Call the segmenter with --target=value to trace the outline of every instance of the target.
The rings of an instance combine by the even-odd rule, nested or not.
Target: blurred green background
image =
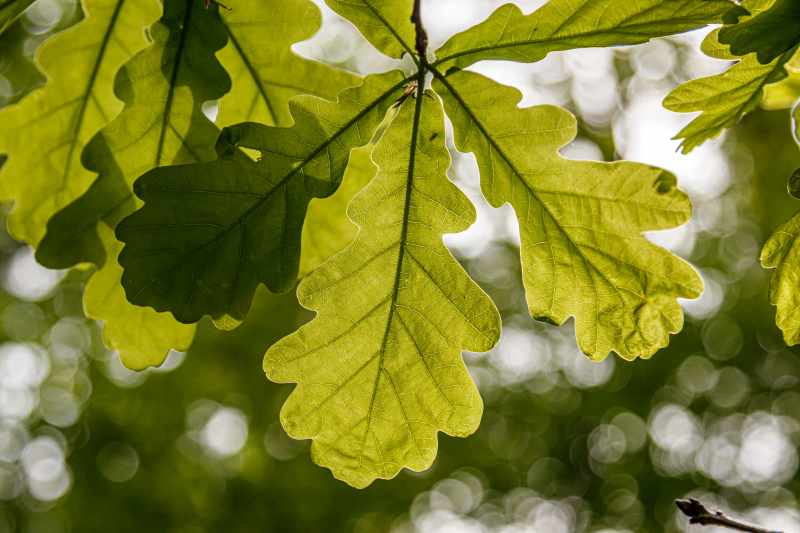
[[[518,230],[509,208],[491,209],[479,196],[474,157],[455,153],[451,175],[478,205],[479,221],[465,233],[447,237],[447,242],[502,311],[505,329],[500,344],[489,354],[464,354],[487,404],[480,431],[466,440],[440,436],[440,454],[432,469],[378,482],[362,492],[353,490],[310,462],[307,443],[290,440],[278,424],[278,412],[291,387],[268,383],[260,369],[265,347],[310,318],[290,295],[274,296],[262,290],[245,324],[226,334],[205,323],[189,353],[172,353],[163,367],[136,374],[125,369],[100,341],[101,326],[83,318],[81,299],[84,272],[54,272],[38,267],[29,249],[0,234],[0,533],[333,531],[338,532],[625,532],[692,531],[672,502],[689,494],[714,507],[785,533],[799,532],[797,446],[800,441],[800,359],[782,342],[767,301],[768,274],[758,264],[759,249],[770,232],[800,207],[786,192],[786,179],[800,164],[800,154],[790,135],[789,111],[755,112],[733,131],[684,157],[672,137],[689,118],[664,111],[659,102],[672,87],[687,79],[719,72],[726,64],[700,55],[701,31],[636,47],[556,53],[534,66],[487,62],[476,69],[524,91],[523,105],[553,103],[569,107],[581,120],[581,137],[564,151],[572,158],[626,158],[660,165],[676,173],[696,207],[691,223],[649,237],[688,259],[702,272],[707,292],[697,301],[685,302],[686,326],[669,347],[648,361],[592,363],[577,351],[571,324],[558,328],[528,319],[518,265]],[[41,0],[0,39],[0,105],[11,105],[44,82],[33,61],[39,43],[82,17],[75,0]],[[382,71],[395,64],[373,52],[348,24],[325,10],[323,31],[295,48],[301,53],[359,72]],[[433,0],[425,2],[426,22],[434,45],[486,16],[502,2],[494,0]],[[544,2],[529,0],[518,2],[528,11]]]

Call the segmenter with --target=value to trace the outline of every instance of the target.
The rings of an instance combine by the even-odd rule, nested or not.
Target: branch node
[[[703,526],[708,526],[710,525],[723,527],[737,531],[749,533],[781,533],[780,531],[776,531],[764,529],[733,520],[729,518],[719,511],[711,512],[700,502],[692,497],[687,500],[676,500],[675,504],[682,513],[689,518],[690,524],[697,524]]]
[[[423,26],[421,10],[421,0],[415,0],[411,20],[415,27],[416,31],[416,50],[422,63],[427,63],[427,58],[428,38],[427,33]]]

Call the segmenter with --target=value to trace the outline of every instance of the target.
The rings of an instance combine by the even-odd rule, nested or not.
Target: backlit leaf
[[[358,85],[358,77],[316,62],[299,57],[291,49],[291,45],[311,37],[320,27],[319,9],[310,0],[284,0],[264,3],[251,1],[237,3],[234,9],[222,10],[221,14],[228,33],[229,44],[218,56],[232,79],[232,89],[220,102],[218,125],[223,126],[249,121],[272,125],[287,126],[291,124],[288,101],[297,94],[307,94],[333,100],[344,87]]]
[[[520,223],[523,279],[531,316],[560,324],[574,316],[579,347],[590,357],[603,360],[612,350],[624,358],[649,357],[668,343],[669,335],[682,329],[683,315],[676,298],[696,298],[703,289],[698,274],[681,259],[644,239],[643,231],[671,228],[686,222],[690,215],[689,199],[677,189],[675,177],[660,168],[629,162],[570,161],[560,156],[559,150],[573,140],[577,133],[576,119],[568,112],[555,106],[540,106],[518,109],[520,93],[472,72],[460,71],[448,77],[438,75],[433,86],[442,95],[447,112],[454,124],[457,148],[477,155],[484,195],[495,208],[510,202]]]
[[[325,0],[329,7],[353,23],[366,39],[380,51],[389,56],[399,58],[405,53],[414,55],[415,45],[415,31],[411,19],[413,8],[414,0]]]
[[[525,62],[539,61],[551,52],[578,48],[611,46],[643,43],[655,37],[684,32],[712,23],[717,23],[736,5],[726,0],[551,0],[530,15],[524,15],[518,6],[509,3],[496,10],[486,21],[452,37],[438,52],[436,66],[443,71],[453,67],[464,68],[478,61],[491,59]]]
[[[92,137],[120,111],[123,104],[115,96],[112,89],[114,76],[121,65],[146,45],[144,29],[160,16],[160,3],[154,0],[84,0],[83,5],[86,20],[44,42],[37,55],[37,62],[49,81],[44,87],[32,92],[16,104],[0,110],[0,153],[8,154],[8,160],[0,172],[0,200],[15,202],[8,219],[9,232],[17,239],[36,245],[43,236],[48,218],[87,191],[95,175],[81,165],[81,152]]]
[[[331,469],[336,477],[356,487],[368,486],[375,478],[393,478],[403,466],[418,471],[428,468],[436,456],[438,430],[457,437],[474,433],[481,419],[482,402],[461,358],[461,349],[487,351],[498,341],[500,318],[491,301],[468,276],[442,243],[442,234],[465,230],[475,219],[475,209],[445,175],[451,160],[445,146],[443,117],[439,98],[429,92],[416,100],[408,99],[372,154],[379,172],[351,203],[347,213],[359,227],[358,237],[351,245],[302,281],[298,289],[299,302],[318,313],[313,321],[272,347],[265,356],[264,369],[273,381],[299,383],[281,411],[281,421],[291,437],[312,439],[312,456],[317,463]]]
[[[124,111],[89,142],[83,156],[83,163],[98,176],[88,192],[52,218],[47,227],[48,231],[37,252],[37,258],[42,264],[55,268],[65,268],[81,262],[91,262],[103,268],[96,274],[103,278],[89,283],[85,293],[87,315],[105,322],[105,336],[109,345],[120,349],[124,363],[132,367],[160,363],[170,348],[186,348],[192,336],[193,328],[177,323],[170,316],[139,308],[126,302],[120,282],[122,270],[115,261],[122,245],[107,237],[100,238],[97,231],[112,231],[120,220],[135,210],[138,203],[133,195],[132,184],[143,172],[162,165],[214,160],[216,154],[214,148],[219,131],[203,114],[202,103],[222,96],[230,88],[230,80],[215,57],[215,52],[224,46],[227,35],[214,6],[207,11],[200,0],[187,2],[168,2],[163,18],[150,29],[155,42],[123,66],[116,79],[115,92],[125,103]],[[139,333],[133,336],[128,328],[131,323],[138,324]]]
[[[763,267],[769,269],[775,269],[771,278],[769,292],[770,302],[777,307],[776,323],[782,331],[785,342],[789,345],[796,345],[800,343],[800,276],[800,214],[796,214],[793,218],[778,228],[768,240],[761,253],[761,262]]]
[[[125,270],[123,281],[128,298],[134,303],[172,312],[181,322],[195,322],[205,315],[218,318],[226,314],[237,320],[244,318],[257,285],[264,282],[274,292],[287,290],[294,285],[298,269],[301,231],[309,200],[331,195],[339,185],[352,148],[366,145],[390,106],[402,92],[406,80],[397,72],[367,77],[361,86],[343,92],[336,103],[310,96],[296,97],[290,105],[295,123],[291,128],[269,127],[250,122],[224,129],[221,141],[229,146],[229,154],[209,163],[166,167],[148,172],[136,184],[136,193],[146,204],[117,227],[118,238],[127,243],[119,259]],[[261,151],[262,159],[258,163],[238,154],[237,147]]]
[[[739,57],[732,53],[728,46],[719,41],[719,28],[709,34],[703,42],[702,49],[709,56],[727,61],[739,60],[721,74],[688,81],[675,89],[666,97],[663,103],[664,107],[672,111],[685,113],[701,111],[702,112],[676,135],[674,139],[683,139],[681,146],[683,153],[688,153],[706,141],[716,137],[725,129],[734,125],[745,115],[758,107],[762,100],[765,88],[786,78],[785,64],[791,59],[793,52],[789,51],[766,64],[761,64],[755,54]],[[741,19],[745,21],[757,15],[769,6],[769,0],[750,0],[744,3],[752,15]]]

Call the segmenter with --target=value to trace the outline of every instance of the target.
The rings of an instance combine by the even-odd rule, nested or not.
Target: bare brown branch
[[[768,530],[734,520],[729,518],[719,511],[713,512],[710,511],[701,503],[697,499],[690,498],[687,500],[676,500],[676,505],[683,514],[690,518],[690,524],[696,524],[704,526],[711,525],[725,527],[733,530],[751,533],[781,533],[780,531]]]

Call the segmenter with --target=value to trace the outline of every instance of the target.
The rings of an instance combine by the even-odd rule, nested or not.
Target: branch
[[[780,531],[776,531],[764,529],[746,524],[730,519],[721,512],[711,512],[696,499],[690,498],[687,500],[675,500],[676,505],[683,514],[690,518],[690,524],[698,524],[703,526],[712,525],[724,527],[734,530],[749,533],[781,533]]]
[[[420,59],[424,65],[427,61],[427,57],[428,37],[422,22],[421,7],[421,0],[415,0],[413,11],[411,18],[412,23],[415,25],[416,33],[416,50],[419,55]]]

